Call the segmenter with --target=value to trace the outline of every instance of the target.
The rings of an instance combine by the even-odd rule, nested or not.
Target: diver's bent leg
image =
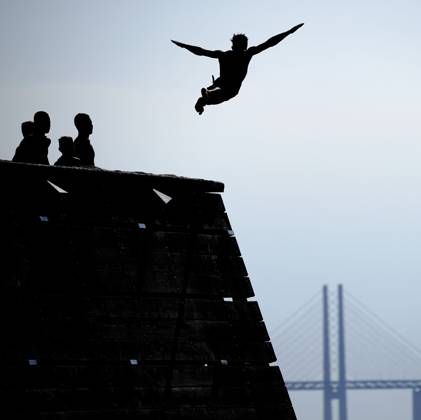
[[[209,86],[208,85],[207,90],[213,90],[219,88],[221,88],[221,79],[219,78],[215,79],[213,79],[213,83]]]
[[[209,105],[214,105],[219,104],[228,100],[234,97],[238,94],[238,90],[226,90],[219,88],[213,90],[207,91],[203,88],[201,92],[202,96],[198,98],[197,103],[196,101],[195,107],[196,111],[201,115],[204,110],[204,106]]]
[[[238,94],[238,91],[227,91],[223,89],[216,89],[214,90],[208,91],[207,94],[206,105],[215,105],[226,101],[234,97]]]

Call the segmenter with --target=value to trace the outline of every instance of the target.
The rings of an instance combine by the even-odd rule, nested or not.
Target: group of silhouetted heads
[[[39,111],[34,114],[33,121],[26,121],[22,123],[21,127],[23,138],[16,150],[13,160],[15,162],[32,163],[49,165],[48,155],[48,151],[51,141],[46,135],[50,130],[50,118],[47,112],[43,111]],[[54,164],[58,166],[95,166],[94,162],[95,154],[89,138],[93,131],[93,124],[88,114],[79,113],[74,118],[74,123],[79,135],[73,141],[72,137],[66,136],[59,138],[59,150],[62,155]]]

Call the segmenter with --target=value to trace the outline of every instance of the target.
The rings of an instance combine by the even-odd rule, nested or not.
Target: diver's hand
[[[180,42],[173,40],[171,40],[171,42],[178,46],[182,48],[185,48],[186,46],[187,45]]]
[[[290,35],[291,34],[298,30],[300,28],[305,24],[303,23],[300,24],[295,26],[289,30]]]

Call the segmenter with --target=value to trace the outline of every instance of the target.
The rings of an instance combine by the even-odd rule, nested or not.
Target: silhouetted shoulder
[[[16,149],[15,153],[12,159],[13,162],[19,162],[30,163],[33,155],[32,144],[30,140],[28,137],[24,138],[23,138],[19,145]]]
[[[94,161],[95,157],[95,153],[93,148],[89,140],[85,138],[76,138],[74,142],[75,157],[81,160],[80,161],[81,165],[91,166],[95,166]]]
[[[49,147],[51,143],[51,139],[45,136],[43,136],[40,140],[43,144],[44,147]]]
[[[56,166],[82,166],[80,159],[77,158],[73,156],[62,156],[58,158],[58,160],[53,164]]]

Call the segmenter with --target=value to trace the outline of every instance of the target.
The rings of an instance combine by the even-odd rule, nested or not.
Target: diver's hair
[[[233,45],[238,45],[247,47],[248,39],[248,37],[244,34],[240,33],[238,34],[234,34],[232,38],[231,39],[231,43],[232,41]]]

